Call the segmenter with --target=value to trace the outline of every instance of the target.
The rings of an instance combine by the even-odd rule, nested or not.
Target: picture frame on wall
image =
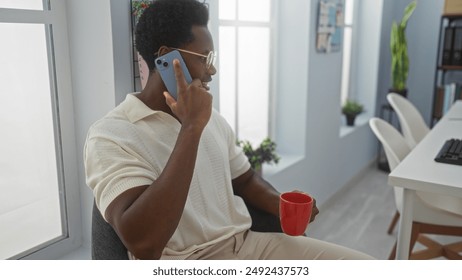
[[[339,51],[341,47],[342,41],[342,30],[344,23],[344,10],[343,3],[337,1],[331,0],[320,0],[319,3],[318,16],[318,20],[316,36],[316,51],[321,52],[327,53]]]

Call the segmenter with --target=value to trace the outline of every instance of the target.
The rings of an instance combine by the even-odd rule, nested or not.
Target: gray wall
[[[430,123],[434,90],[434,85],[439,31],[440,25],[440,18],[443,9],[444,1],[419,1],[412,19],[409,23],[407,31],[410,61],[410,71],[408,80],[409,88],[409,93],[408,98],[419,110],[429,125]]]
[[[279,70],[277,110],[277,123],[280,129],[276,134],[276,139],[282,150],[289,155],[300,155],[299,159],[277,173],[269,172],[268,178],[280,191],[299,189],[313,194],[321,205],[364,170],[374,160],[377,144],[366,122],[347,135],[339,137],[341,122],[339,99],[342,53],[333,53],[328,55],[315,53],[315,34],[317,1],[292,0],[279,2],[280,38],[278,49],[278,60]],[[71,51],[73,91],[78,154],[82,154],[86,133],[90,125],[122,100],[131,87],[130,41],[127,32],[129,26],[128,1],[90,0],[67,0]],[[429,118],[433,82],[437,35],[442,1],[419,1],[419,5],[408,27],[411,62],[411,72],[409,80],[410,98],[424,115]],[[383,103],[389,84],[389,54],[388,50],[389,30],[392,18],[400,18],[406,1],[388,1],[383,2],[383,20],[380,24],[382,31],[375,40],[383,46],[377,49],[379,59],[371,72],[376,73],[378,82],[366,89],[372,97],[377,94],[377,104]],[[90,247],[90,215],[93,198],[85,182],[82,159],[78,158],[84,239],[84,246]],[[295,70],[287,62],[295,59],[300,62]],[[376,113],[372,108],[369,116]],[[356,83],[361,84],[361,76]]]

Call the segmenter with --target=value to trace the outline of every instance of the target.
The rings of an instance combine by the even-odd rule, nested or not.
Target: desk
[[[412,221],[413,202],[416,191],[423,191],[448,195],[462,197],[462,166],[434,162],[434,159],[446,140],[452,138],[462,138],[462,101],[457,101],[452,107],[430,132],[389,175],[388,182],[390,185],[404,188],[403,193],[403,204],[398,235],[397,250],[397,259],[408,259]]]

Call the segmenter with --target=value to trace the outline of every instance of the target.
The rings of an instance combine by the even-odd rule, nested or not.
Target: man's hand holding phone
[[[173,66],[177,88],[177,101],[166,91],[164,94],[167,104],[178,118],[184,127],[190,125],[203,131],[210,118],[212,109],[212,96],[202,85],[201,79],[194,79],[189,85],[187,82],[178,59],[173,59]]]

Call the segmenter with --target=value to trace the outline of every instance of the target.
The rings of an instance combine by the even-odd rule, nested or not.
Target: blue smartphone
[[[176,100],[177,98],[177,82],[175,76],[173,64],[173,59],[178,59],[180,63],[186,81],[189,85],[192,81],[192,79],[185,63],[179,51],[178,50],[174,50],[166,54],[155,59],[155,64],[158,71],[168,91]]]

